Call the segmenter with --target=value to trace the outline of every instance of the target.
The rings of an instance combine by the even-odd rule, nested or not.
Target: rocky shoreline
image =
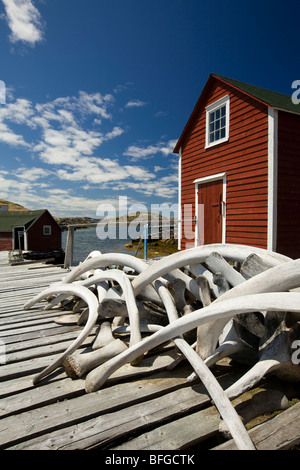
[[[151,258],[155,258],[172,254],[178,252],[178,240],[173,237],[169,239],[161,239],[153,240],[149,239],[147,242],[147,257]],[[144,255],[144,240],[132,240],[131,243],[128,243],[125,245],[126,249],[131,250],[139,257]]]

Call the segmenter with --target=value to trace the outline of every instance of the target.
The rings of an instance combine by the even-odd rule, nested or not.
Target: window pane
[[[216,108],[212,111],[208,113],[208,142],[209,144],[213,143],[217,143],[218,140],[225,139],[227,134],[227,121],[226,116],[227,110],[227,106],[228,105],[224,104]]]

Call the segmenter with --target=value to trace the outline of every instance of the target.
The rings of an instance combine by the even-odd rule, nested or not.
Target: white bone
[[[107,254],[103,254],[87,260],[82,263],[65,276],[64,283],[71,283],[74,281],[85,272],[92,269],[96,269],[102,267],[114,265],[114,264],[119,265],[131,267],[138,272],[140,272],[147,269],[148,265],[143,261],[130,255],[119,253],[109,253]]]
[[[215,274],[220,272],[224,276],[227,281],[231,286],[235,286],[245,281],[245,279],[240,273],[227,263],[227,262],[218,252],[213,252],[206,258],[205,262],[209,269]]]
[[[249,436],[230,401],[214,376],[198,355],[188,343],[182,338],[177,337],[173,339],[175,344],[188,360],[203,383],[227,425],[237,445],[240,450],[254,450],[255,448]],[[164,303],[169,319],[170,323],[177,320],[178,316],[176,309],[173,303],[169,292],[160,280],[155,281],[155,286]]]
[[[98,316],[97,307],[98,309],[98,302],[96,296],[83,286],[63,285],[51,287],[38,294],[30,301],[25,304],[24,309],[28,309],[38,302],[46,298],[50,295],[61,293],[71,295],[75,295],[85,300],[89,308],[89,315],[88,320],[82,331],[79,334],[76,340],[67,348],[65,352],[50,365],[34,377],[33,382],[35,384],[43,378],[61,366],[66,356],[72,354],[83,342],[91,332],[97,320]]]
[[[225,300],[240,296],[251,294],[267,292],[275,292],[286,291],[300,286],[300,260],[292,260],[278,265],[253,277],[231,289],[215,300],[214,303],[222,302]],[[201,329],[201,357],[204,359],[212,354],[216,348],[219,337],[226,324],[226,319],[221,320],[217,320],[210,324],[205,324]]]
[[[82,281],[81,285],[87,287],[92,284],[98,283],[103,280],[109,280],[118,282],[122,289],[125,300],[127,307],[130,324],[132,328],[131,332],[130,345],[134,344],[141,341],[141,336],[139,328],[139,313],[136,302],[131,283],[126,275],[123,271],[111,269],[99,272],[85,281]]]
[[[129,348],[125,353],[121,353],[118,357],[111,360],[95,369],[88,374],[86,381],[86,391],[89,392],[99,389],[110,375],[116,370],[123,365],[152,348],[158,346],[164,342],[175,338],[190,330],[195,328],[201,324],[208,323],[215,319],[226,319],[227,322],[237,314],[265,310],[298,312],[300,309],[300,294],[295,292],[281,293],[270,293],[250,295],[235,298],[218,303],[214,302],[208,307],[195,311],[172,322],[161,330],[137,344]]]
[[[101,348],[96,350],[92,352],[79,354],[78,352],[67,356],[62,364],[65,369],[66,373],[72,378],[81,377],[86,373],[96,367],[110,359],[116,356],[127,349],[127,346],[119,339],[115,339],[114,341]]]
[[[107,345],[108,344],[114,341],[115,339],[112,333],[111,323],[107,321],[105,321],[99,326],[99,331],[93,344],[92,349],[95,350]]]

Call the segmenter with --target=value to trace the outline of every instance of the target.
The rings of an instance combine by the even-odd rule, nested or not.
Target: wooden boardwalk
[[[169,451],[184,450],[195,453],[209,449],[234,448],[234,443],[230,440],[225,443],[219,432],[220,417],[200,381],[189,383],[185,378],[192,372],[186,361],[171,371],[166,368],[179,355],[172,346],[165,347],[163,354],[152,351],[139,366],[126,365],[116,372],[98,392],[85,394],[84,379],[70,379],[61,368],[36,386],[32,385],[32,378],[65,350],[78,334],[80,326],[60,326],[52,320],[62,312],[57,310],[44,311],[42,303],[27,311],[23,310],[23,304],[52,283],[60,281],[67,271],[55,266],[39,264],[8,267],[4,255],[0,255],[0,264],[0,361],[0,449],[29,450],[46,450],[93,449],[117,451],[132,450]],[[272,419],[251,429],[250,434],[258,449],[270,449],[293,448],[300,443],[300,404],[296,404]],[[246,371],[245,367],[231,365],[225,360],[213,369],[223,388],[227,387]],[[268,379],[258,390],[283,388],[279,381]],[[95,330],[81,348],[87,348],[95,338]],[[297,394],[294,387],[287,387],[289,400]]]

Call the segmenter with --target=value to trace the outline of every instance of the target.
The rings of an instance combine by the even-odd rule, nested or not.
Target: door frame
[[[27,251],[28,249],[27,231],[26,231],[24,226],[19,225],[17,226],[13,226],[12,228],[12,232],[13,246],[12,244],[14,251],[16,248],[15,240],[16,234],[16,229],[17,231],[18,232],[23,232],[24,239],[24,247],[22,251]],[[22,230],[17,230],[17,229],[21,229]],[[18,249],[20,249],[19,247]]]
[[[223,185],[222,216],[222,243],[226,243],[226,201],[227,179],[227,175],[226,171],[221,173],[215,174],[200,178],[196,179],[193,183],[195,184],[195,219],[194,217],[195,223],[195,246],[199,246],[200,242],[201,242],[200,237],[200,229],[198,217],[199,212],[198,189],[201,184],[209,183],[218,180],[223,180]]]

